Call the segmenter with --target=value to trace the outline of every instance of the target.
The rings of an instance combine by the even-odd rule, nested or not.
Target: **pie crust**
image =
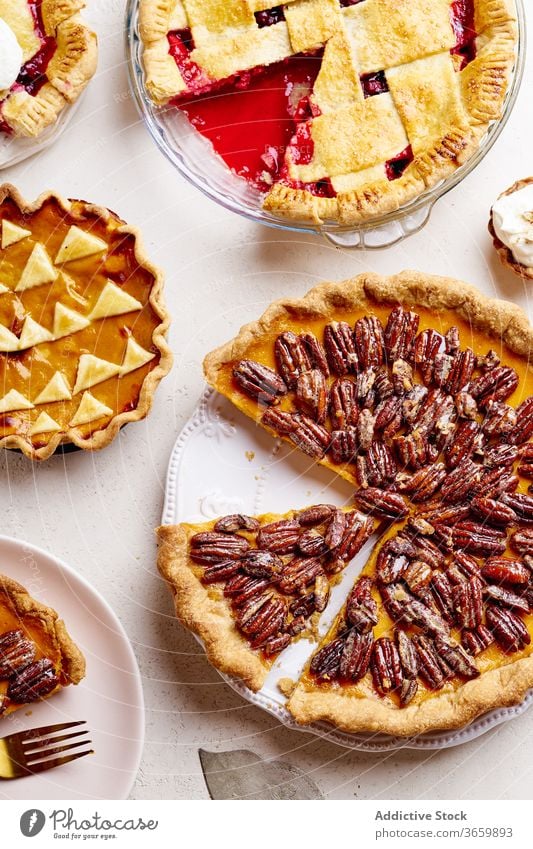
[[[524,279],[533,280],[533,268],[528,267],[516,261],[511,250],[501,241],[494,230],[493,222],[492,209],[491,211],[488,228],[501,263],[507,268]],[[499,196],[501,197],[506,196],[520,190],[533,183],[533,176],[516,182]]]
[[[55,610],[33,599],[25,588],[7,576],[0,576],[0,640],[8,631],[21,630],[36,647],[36,659],[47,657],[53,662],[58,681],[57,686],[46,697],[50,697],[66,686],[79,683],[85,676],[85,660],[81,652],[69,635],[63,622],[58,616]],[[6,698],[7,681],[1,680],[0,685],[0,716],[6,716],[25,705],[12,703]]]
[[[59,446],[69,444],[88,450],[98,450],[109,444],[125,424],[144,418],[150,410],[156,387],[171,368],[172,356],[165,339],[170,320],[163,301],[163,275],[146,257],[139,232],[107,209],[77,200],[69,201],[52,192],[41,195],[33,204],[27,203],[13,186],[4,185],[0,190],[0,447],[18,449],[31,459],[47,460]]]
[[[505,396],[507,410],[529,402],[533,393],[533,377],[529,363],[533,342],[533,332],[523,312],[514,304],[485,297],[473,287],[453,279],[435,277],[410,270],[389,278],[367,273],[345,282],[320,284],[300,300],[281,300],[271,305],[260,319],[244,327],[235,339],[206,357],[205,371],[208,382],[254,420],[260,422],[262,409],[233,382],[233,367],[245,357],[270,368],[274,364],[273,347],[280,332],[292,331],[297,334],[311,329],[320,340],[326,323],[346,321],[352,328],[358,318],[374,314],[383,319],[395,305],[412,308],[420,315],[420,330],[432,328],[443,333],[453,325],[459,328],[461,351],[467,343],[483,364],[475,367],[490,375],[491,365],[485,370],[488,347],[501,358],[502,365],[515,369],[516,387]],[[473,680],[454,672],[438,690],[424,684],[412,703],[400,708],[390,693],[379,695],[362,679],[352,684],[330,680],[318,681],[307,667],[286,704],[295,719],[302,724],[325,720],[349,732],[370,731],[407,736],[438,729],[457,728],[493,708],[519,703],[533,684],[533,647],[526,641],[518,648],[505,651],[496,637],[497,645],[482,648]],[[466,543],[454,542],[451,548],[445,548],[448,566],[456,564],[457,551],[474,553],[474,568],[486,570],[493,554],[472,548]],[[423,518],[429,508],[470,504],[467,490],[460,498],[445,504],[431,501],[432,496],[415,501],[411,516]],[[506,530],[496,531],[492,520],[477,520],[493,534],[501,534],[500,554],[504,561],[517,556],[512,538],[510,549]],[[386,533],[379,540],[362,574],[376,578],[375,562],[389,538]],[[382,609],[374,634],[377,640],[391,628],[388,610]],[[483,581],[485,610],[497,608],[490,577]],[[320,646],[327,647],[345,625],[342,611]],[[533,632],[531,597],[521,622],[529,641]],[[528,435],[518,441],[518,457],[532,454]],[[449,633],[453,640],[463,639],[471,626],[463,623]],[[529,519],[519,516],[510,523],[513,530],[528,528]],[[326,459],[322,463],[352,481],[354,477]],[[402,535],[404,519],[398,515],[391,528]],[[528,481],[521,477],[517,494],[524,499]],[[359,508],[366,491],[363,484],[354,497]],[[503,437],[496,439],[497,446],[514,445],[514,440]],[[496,503],[507,504],[506,490],[501,490]],[[492,444],[489,436],[484,444],[487,450]],[[494,472],[506,471],[496,463]],[[488,408],[480,402],[485,418]],[[454,532],[456,519],[448,522]],[[401,602],[406,610],[410,599]],[[392,620],[395,631],[399,620]],[[473,515],[469,506],[465,515]],[[497,632],[489,621],[493,635]]]
[[[293,0],[273,8],[261,0],[238,0],[228,3],[182,0],[140,0],[140,33],[143,44],[147,92],[157,105],[178,104],[181,99],[228,87],[246,88],[249,74],[297,56],[322,55],[322,64],[294,137],[285,152],[285,170],[278,173],[264,200],[264,208],[280,217],[319,224],[327,220],[353,226],[397,209],[463,165],[478,146],[490,123],[500,117],[515,58],[516,16],[513,0],[471,0],[459,6],[447,0],[430,3],[420,0],[399,6],[396,0],[361,0],[355,3],[340,3],[336,0]],[[181,43],[175,60],[172,47],[173,37]]]
[[[0,92],[0,126],[18,136],[33,137],[39,136],[46,128],[53,124],[64,109],[77,100],[96,71],[97,61],[97,42],[95,33],[89,29],[78,14],[85,6],[84,0],[40,0],[36,3],[31,3],[27,0],[0,0],[0,18],[4,18],[14,31],[23,49],[24,64],[21,73],[37,60],[43,50],[45,57],[43,67],[30,73],[30,83],[17,81],[8,91]]]

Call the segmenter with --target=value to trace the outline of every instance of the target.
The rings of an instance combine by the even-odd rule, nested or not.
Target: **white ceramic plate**
[[[97,591],[67,565],[43,550],[22,541],[0,536],[0,572],[18,581],[37,599],[57,610],[74,640],[83,652],[87,662],[87,677],[76,687],[69,687],[49,700],[33,705],[30,712],[20,711],[0,721],[0,736],[44,725],[81,720],[87,721],[95,754],[42,774],[8,782],[0,782],[0,799],[123,799],[128,797],[140,763],[144,738],[144,706],[140,675],[135,657],[125,632],[114,613]]]
[[[207,390],[191,418],[177,439],[169,464],[165,502],[162,524],[205,521],[228,513],[240,512],[258,514],[271,511],[281,513],[324,501],[341,505],[350,503],[354,488],[285,443],[274,442],[269,434],[238,411],[229,402],[211,390]],[[341,745],[365,751],[388,751],[401,748],[435,749],[453,746],[473,739],[499,724],[524,712],[533,701],[533,690],[520,706],[490,712],[462,729],[449,732],[439,732],[406,739],[377,734],[351,734],[340,731],[325,723],[318,723],[302,728],[295,723],[285,707],[285,701],[277,686],[280,677],[297,678],[315,645],[302,639],[281,654],[261,690],[255,694],[239,681],[228,676],[221,676],[248,701],[266,710],[290,728],[312,732]],[[342,580],[333,590],[331,604],[319,623],[319,631],[323,635],[343,603],[355,578],[365,564],[373,538],[344,571]]]

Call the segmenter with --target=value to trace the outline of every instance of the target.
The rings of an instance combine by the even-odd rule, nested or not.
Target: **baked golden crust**
[[[84,0],[42,0],[41,13],[45,36],[56,40],[56,49],[46,69],[46,81],[35,94],[29,94],[26,90],[14,87],[0,101],[3,121],[19,136],[36,137],[56,121],[59,115],[67,105],[77,100],[96,71],[97,61],[97,35],[85,25],[78,13],[85,5]]]
[[[188,556],[188,544],[191,537],[198,532],[198,526],[181,524],[177,526],[163,526],[157,529],[159,545],[158,568],[173,593],[176,613],[181,622],[201,639],[210,662],[218,669],[227,674],[236,676],[243,680],[251,690],[256,691],[261,688],[271,666],[257,652],[253,651],[236,629],[230,606],[221,594],[204,586],[193,568]]]
[[[304,327],[307,322],[341,320],[344,314],[363,313],[380,304],[400,304],[437,311],[449,309],[472,326],[525,359],[533,348],[533,332],[522,310],[511,302],[487,298],[471,285],[449,278],[429,275],[416,271],[405,271],[390,278],[367,272],[344,282],[322,283],[308,292],[304,298],[296,300],[280,300],[271,304],[260,319],[244,326],[235,338],[207,355],[204,361],[204,373],[208,383],[277,438],[281,437],[262,422],[262,409],[257,405],[250,406],[242,394],[228,382],[225,372],[239,360],[246,359],[259,340],[274,344],[276,335],[294,322]],[[354,482],[353,470],[331,464],[327,457],[319,463],[335,471],[350,482]]]
[[[133,240],[135,265],[152,278],[148,304],[155,318],[151,341],[152,348],[157,351],[158,362],[144,377],[135,406],[113,416],[105,426],[88,433],[81,426],[70,424],[50,437],[44,445],[35,444],[29,433],[12,433],[0,439],[0,447],[20,450],[29,458],[35,460],[47,460],[62,444],[71,444],[86,450],[101,450],[113,440],[124,425],[145,418],[151,409],[154,393],[160,381],[171,369],[173,358],[166,340],[170,317],[165,305],[163,293],[164,279],[163,272],[152,264],[145,253],[140,232],[137,228],[126,224],[107,208],[79,201],[70,201],[53,192],[45,192],[32,203],[26,202],[17,189],[9,184],[0,186],[0,207],[7,200],[12,201],[23,216],[28,217],[46,207],[51,201],[61,213],[66,213],[72,226],[83,223],[88,215],[104,227],[112,223],[114,237]],[[6,392],[10,387],[3,386]]]
[[[2,609],[7,609],[26,632],[39,635],[37,642],[40,648],[44,648],[47,656],[53,661],[60,683],[47,698],[66,686],[79,684],[85,676],[86,669],[85,658],[70,636],[63,621],[59,617],[55,610],[35,600],[21,584],[6,576],[0,574],[0,622],[2,617]]]
[[[523,279],[533,280],[533,268],[530,268],[516,261],[511,250],[502,242],[496,234],[493,223],[493,215],[491,210],[488,227],[490,235],[492,236],[494,246],[497,252],[501,263]],[[507,196],[533,183],[533,177],[529,177],[515,182],[513,185],[503,192],[499,197]]]
[[[434,694],[425,701],[402,708],[395,708],[377,698],[353,697],[341,687],[326,690],[319,687],[309,689],[306,683],[300,681],[287,703],[288,709],[297,722],[305,725],[317,721],[327,721],[348,732],[376,732],[408,737],[431,731],[460,728],[479,716],[493,709],[519,704],[533,685],[533,657],[529,656],[483,673],[479,678],[462,684],[458,688]]]
[[[475,22],[462,25],[467,32],[474,25],[477,35],[472,56],[450,25],[450,2],[441,0],[429,5],[416,0],[407,9],[387,0],[374,0],[341,8],[328,0],[284,5],[284,19],[265,26],[254,19],[253,12],[264,5],[244,4],[230,11],[217,4],[185,4],[175,0],[140,0],[140,26],[147,91],[156,105],[165,105],[189,90],[189,77],[169,51],[168,33],[191,30],[195,45],[189,55],[205,84],[217,83],[249,69],[268,65],[324,47],[322,66],[312,90],[313,117],[305,124],[309,130],[308,157],[285,155],[289,180],[276,181],[264,199],[264,208],[276,216],[317,226],[330,220],[351,227],[395,211],[456,170],[474,153],[489,124],[501,116],[516,55],[516,10],[512,0],[474,0]],[[358,80],[376,73],[385,75],[387,87],[375,98],[364,93]],[[331,180],[332,196],[312,189],[312,184]],[[404,155],[406,162],[393,177],[386,168]]]

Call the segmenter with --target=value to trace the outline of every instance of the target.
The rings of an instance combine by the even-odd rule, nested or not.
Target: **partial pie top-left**
[[[61,112],[78,98],[95,72],[97,61],[96,35],[85,24],[78,14],[85,6],[84,0],[0,0],[0,131],[24,137],[36,137],[57,120]]]
[[[68,201],[52,193],[42,195],[34,204],[27,204],[13,186],[0,186],[0,447],[18,449],[31,459],[48,459],[60,445],[69,444],[92,451],[107,446],[124,424],[144,418],[150,409],[156,387],[172,365],[172,357],[165,338],[170,318],[163,303],[163,275],[145,256],[138,231],[109,210],[79,200]]]

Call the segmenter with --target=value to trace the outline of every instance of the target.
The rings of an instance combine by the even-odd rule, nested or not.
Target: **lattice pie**
[[[78,98],[96,70],[97,56],[96,36],[83,22],[78,14],[85,5],[84,0],[0,0],[0,53],[4,61],[4,67],[0,68],[0,131],[21,136],[36,136],[53,123],[64,108]],[[2,81],[6,73],[10,78]]]
[[[394,209],[416,196],[461,165],[476,148],[490,121],[500,116],[515,53],[515,9],[513,0],[293,0],[274,7],[262,0],[140,0],[140,24],[147,88],[156,104],[178,104],[231,167],[265,193],[265,208],[290,219],[355,223]]]
[[[124,223],[114,212],[80,201],[67,201],[53,194],[46,194],[29,206],[12,186],[0,187],[0,446],[19,449],[32,459],[46,459],[62,444],[70,443],[84,449],[98,449],[108,444],[124,424],[143,418],[150,409],[154,391],[172,363],[165,337],[169,322],[162,298],[162,275],[143,255],[138,232]]]

